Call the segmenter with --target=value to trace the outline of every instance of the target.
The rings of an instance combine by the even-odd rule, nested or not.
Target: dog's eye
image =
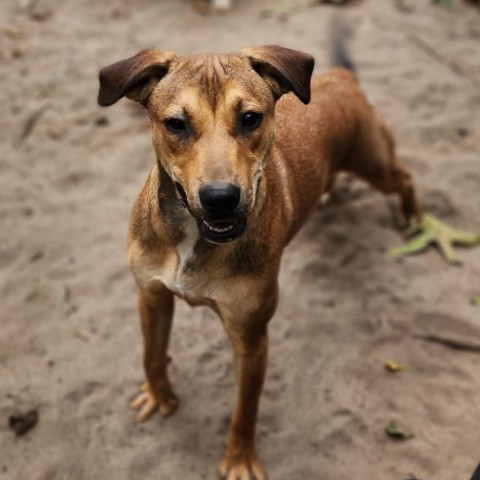
[[[260,126],[263,116],[257,112],[249,111],[242,115],[241,120],[241,126],[242,130],[247,131],[252,131],[256,129]]]
[[[182,119],[173,117],[165,120],[164,123],[168,130],[169,130],[173,133],[178,134],[186,134],[187,132],[187,128],[185,123]]]

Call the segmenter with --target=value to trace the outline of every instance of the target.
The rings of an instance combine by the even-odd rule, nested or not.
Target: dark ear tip
[[[299,99],[306,105],[308,105],[310,103],[311,97],[310,93],[309,91],[308,95],[303,96]]]
[[[106,107],[113,105],[120,98],[113,98],[111,94],[109,94],[108,82],[108,78],[109,72],[110,67],[103,67],[99,72],[98,76],[100,85],[98,94],[97,98],[97,102],[99,106]]]
[[[314,69],[315,63],[315,58],[313,56],[309,55],[307,56],[309,57],[308,62],[310,74],[312,74]]]
[[[97,102],[99,106],[103,107],[107,107],[113,105],[116,101],[117,100],[111,101],[113,100],[104,97],[100,91],[97,98]]]
[[[304,93],[303,98],[299,99],[306,105],[310,103],[311,97],[311,91],[310,87],[311,77],[312,76],[315,64],[315,59],[312,55],[307,55],[307,69],[309,81],[308,82],[308,90]]]
[[[99,106],[106,107],[113,105],[119,99],[114,99],[106,93],[102,87],[101,86],[97,97],[97,102]]]

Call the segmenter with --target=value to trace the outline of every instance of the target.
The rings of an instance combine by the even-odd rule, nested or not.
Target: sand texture
[[[333,13],[340,12],[356,26],[352,50],[362,86],[394,128],[401,157],[413,169],[426,208],[456,226],[480,232],[480,11],[460,0],[449,9],[434,6],[429,0],[418,1],[414,13],[400,12],[393,0],[367,0],[346,8],[315,5],[311,2],[238,0],[235,12],[202,16],[186,1],[162,0],[0,1],[0,480],[194,480],[215,478],[234,398],[234,384],[230,348],[219,321],[211,311],[177,302],[171,346],[171,373],[181,404],[177,413],[166,421],[157,416],[140,426],[127,405],[143,381],[141,336],[136,309],[136,289],[126,263],[126,237],[131,206],[155,159],[145,114],[125,99],[108,110],[96,106],[98,69],[149,46],[181,52],[228,51],[255,44],[280,43],[315,55],[318,73],[328,69],[328,32]],[[319,209],[285,252],[280,276],[281,300],[270,330],[270,361],[258,422],[258,450],[272,480],[407,480],[468,480],[480,459],[480,308],[470,300],[480,293],[480,249],[462,250],[463,267],[447,266],[433,248],[423,255],[397,260],[387,252],[404,241],[395,221],[396,199],[387,199],[362,182],[344,176],[330,202]],[[37,408],[40,422],[18,439],[8,427],[8,416]],[[393,441],[383,430],[392,419],[416,433],[409,441]],[[383,368],[388,359],[405,365],[408,370],[393,375]],[[454,343],[474,346],[470,351],[452,348]]]

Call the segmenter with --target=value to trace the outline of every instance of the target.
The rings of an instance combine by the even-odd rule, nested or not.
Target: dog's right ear
[[[171,63],[176,58],[173,52],[149,49],[141,51],[134,56],[124,60],[115,63],[102,69],[99,74],[100,87],[97,100],[100,106],[110,106],[124,96],[140,103],[145,104],[154,87],[163,76],[165,76]]]

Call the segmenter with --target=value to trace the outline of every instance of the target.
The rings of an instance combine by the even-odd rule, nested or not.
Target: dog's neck
[[[185,221],[189,214],[181,199],[179,198],[177,190],[173,181],[159,162],[158,164],[158,189],[157,196],[160,215],[164,224],[166,227],[173,244],[176,245],[184,239],[185,233],[183,228]]]

